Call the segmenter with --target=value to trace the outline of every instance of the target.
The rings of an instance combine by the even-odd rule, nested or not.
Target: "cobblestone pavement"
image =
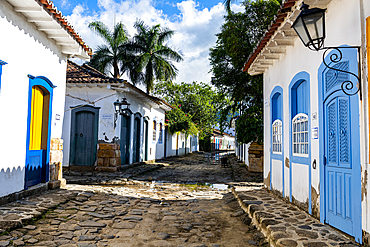
[[[307,247],[334,246],[358,246],[346,237],[329,227],[320,223],[298,208],[281,200],[262,188],[261,174],[249,174],[246,169],[234,156],[229,156],[229,167],[221,167],[217,156],[199,153],[182,157],[168,158],[154,164],[143,163],[122,167],[121,171],[116,173],[65,172],[64,176],[68,183],[65,188],[47,192],[37,196],[32,196],[0,207],[0,246],[61,246],[65,247],[76,246],[82,247],[107,246],[228,246],[303,246]]]
[[[239,169],[246,175],[246,167],[235,164],[235,168],[223,168],[203,154],[194,154],[185,159],[181,158],[164,160],[161,167],[168,178],[166,182],[153,181],[157,177],[162,179],[161,172],[155,172],[145,171],[144,165],[130,168],[120,173],[121,176],[110,174],[68,173],[68,181],[79,181],[79,184],[68,184],[64,189],[51,191],[38,196],[33,196],[0,207],[0,228],[5,229],[0,237],[0,246],[90,246],[235,246],[268,246],[263,234],[257,230],[255,226],[249,225],[250,220],[241,208],[228,186],[216,184],[214,188],[204,182],[218,182],[216,174],[222,174],[223,182],[233,182],[233,178],[240,178],[241,171],[237,177],[233,172]],[[200,165],[210,171],[197,177],[197,173],[189,173],[188,165],[198,170]],[[183,184],[178,184],[177,176],[183,181],[200,181],[196,184],[191,183]],[[262,185],[252,181],[248,186],[258,189]],[[201,162],[197,162],[197,158],[201,158]],[[223,187],[221,191],[215,187]]]
[[[251,190],[240,187],[235,187],[233,192],[242,208],[246,212],[252,217],[252,223],[257,225],[268,239],[271,246],[287,246],[292,247],[296,246],[313,247],[336,246],[354,247],[359,245],[353,242],[345,236],[327,225],[323,224],[295,206],[287,203],[283,201],[279,198],[265,190]]]

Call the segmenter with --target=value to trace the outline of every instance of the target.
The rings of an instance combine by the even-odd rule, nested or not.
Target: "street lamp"
[[[129,110],[130,103],[128,103],[126,98],[122,98],[121,100],[118,99],[113,103],[115,108],[115,114],[118,115],[128,115],[128,111],[126,110]]]
[[[317,52],[323,45],[325,37],[325,13],[326,9],[321,9],[317,8],[309,9],[308,5],[303,3],[301,7],[301,11],[299,15],[295,21],[292,26],[300,38],[304,45],[310,49],[315,49]]]
[[[354,84],[353,82],[349,80],[343,82],[341,86],[341,90],[346,94],[350,96],[357,94],[360,90],[360,100],[361,98],[361,85],[360,50],[360,46],[331,47],[324,47],[325,31],[325,13],[326,9],[322,9],[316,8],[309,9],[308,5],[303,3],[301,7],[301,11],[300,13],[292,25],[292,27],[295,31],[305,46],[314,51],[325,50],[323,54],[323,63],[327,68],[352,75],[358,80],[357,84],[357,88],[356,92],[353,92]],[[336,68],[327,64],[325,60],[326,54],[330,49],[336,51],[328,57],[333,64],[338,63],[343,59],[343,55],[340,49],[347,49],[357,49],[358,53],[359,61],[359,65],[358,76],[354,73]]]
[[[123,115],[127,116],[129,115],[128,112],[130,105],[130,104],[124,96],[121,100],[117,99],[113,104],[115,109],[114,122],[114,129],[116,126],[116,122],[118,118],[118,115]]]

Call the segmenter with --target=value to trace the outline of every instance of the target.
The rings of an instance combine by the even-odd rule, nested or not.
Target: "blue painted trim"
[[[285,196],[285,181],[284,166],[285,168],[284,161],[284,119],[283,94],[283,90],[281,86],[276,86],[272,91],[270,95],[270,105],[271,103],[270,112],[270,151],[271,149],[270,156],[270,191],[272,188],[272,159],[281,160],[282,164],[282,194],[284,198]],[[282,154],[273,154],[272,147],[272,124],[274,120],[273,119],[273,99],[276,93],[280,94],[281,99],[280,97],[281,102],[280,107],[281,114],[282,128]]]
[[[45,77],[41,76],[37,77],[29,76],[29,80],[28,101],[28,105],[27,128],[26,151],[26,158],[25,165],[27,169],[29,152],[30,152],[29,148],[30,136],[31,109],[32,93],[32,87],[35,86],[41,86],[46,90],[49,92],[49,110],[48,129],[47,146],[45,164],[46,165],[45,174],[41,174],[45,177],[45,182],[49,182],[49,178],[50,144],[51,124],[52,114],[53,90],[56,86],[53,85],[50,80]],[[29,189],[26,185],[26,181],[25,183],[25,189]]]
[[[2,70],[2,66],[7,64],[7,63],[1,60],[0,61],[0,93],[1,91],[1,80]]]
[[[309,182],[308,186],[309,190],[308,206],[309,214],[312,214],[311,189],[312,184],[311,177],[311,168],[310,163],[311,165],[311,117],[310,102],[311,104],[310,95],[310,77],[309,73],[303,71],[296,74],[292,79],[289,85],[289,158],[289,163],[290,193],[289,198],[292,203],[292,163],[304,164],[309,166],[309,179],[308,177]],[[308,116],[308,141],[309,139],[308,150],[309,150],[308,157],[303,157],[293,156],[292,131],[292,119],[294,118],[293,114],[293,102],[299,99],[295,99],[296,95],[295,90],[301,82],[306,81],[306,90],[307,92],[306,96],[308,97],[307,104],[306,109],[305,107],[305,112]],[[301,113],[297,112],[296,114]],[[296,107],[295,103],[294,107]]]
[[[29,74],[28,73],[28,77],[31,79],[41,79],[45,81],[51,88],[55,88],[58,86],[53,85],[53,83],[47,78],[43,76],[39,76],[35,77]]]
[[[353,228],[355,240],[361,244],[362,244],[362,232],[361,185],[361,170],[360,148],[360,133],[359,116],[355,113],[359,113],[359,98],[358,94],[349,97],[351,108],[350,107],[351,117],[351,132],[352,136],[351,140],[352,152],[352,164],[360,164],[360,165],[352,165],[353,184],[351,193],[353,196],[354,205],[353,214]],[[324,150],[325,146],[324,140],[325,136],[324,131],[324,105],[323,103],[325,95],[324,90],[324,83],[325,81],[323,77],[328,69],[322,62],[318,70],[319,108],[319,154],[320,176],[320,221],[324,223],[326,218],[326,196],[324,155],[325,156]],[[357,49],[342,49],[343,60],[349,60],[349,71],[358,75],[358,66]],[[331,51],[325,58],[326,63],[331,66],[330,57],[335,51]],[[350,47],[347,45],[343,45],[340,47]],[[349,79],[354,80],[353,76]],[[353,117],[354,114],[357,116]]]

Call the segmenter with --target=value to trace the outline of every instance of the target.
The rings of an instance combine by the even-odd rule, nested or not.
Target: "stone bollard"
[[[61,187],[62,186],[66,185],[66,181],[62,177],[62,172],[63,150],[63,140],[60,138],[53,138],[51,139],[50,150],[50,180],[48,184],[48,188],[51,189],[56,189]]]
[[[98,150],[97,154],[98,160],[97,165],[98,165],[95,170],[97,171],[108,172],[115,172],[120,169],[121,163],[121,155],[120,146],[119,144],[111,143],[99,143],[98,146]]]
[[[263,172],[263,145],[259,145],[258,143],[254,142],[249,146],[248,155],[248,162],[249,160],[248,171],[251,172]]]

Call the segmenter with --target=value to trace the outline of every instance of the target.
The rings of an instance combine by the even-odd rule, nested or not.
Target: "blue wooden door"
[[[326,198],[326,222],[349,234],[353,235],[353,227],[354,201],[352,197],[353,182],[351,155],[351,141],[350,104],[349,97],[338,92],[328,99],[324,108],[326,124],[325,125],[325,154]]]
[[[95,161],[95,155],[94,155],[96,147],[94,135],[95,125],[95,114],[90,111],[81,111],[76,113],[76,118],[75,116],[76,122],[75,143],[75,156],[74,165],[81,166],[93,166]]]
[[[343,92],[342,87],[349,81],[356,83],[356,78],[345,71],[357,74],[358,66],[356,50],[348,49],[341,49],[341,58],[344,58],[339,62],[333,62],[331,59],[337,51],[333,51],[326,56],[325,60],[333,68],[328,68],[322,64],[319,69],[319,94],[322,99],[323,104],[322,113],[320,120],[323,131],[320,133],[320,153],[323,153],[323,162],[321,162],[320,172],[321,184],[325,185],[320,190],[322,194],[320,219],[348,234],[355,237],[356,241],[361,242],[362,238],[361,213],[361,166],[360,151],[359,100],[358,93],[350,96]]]

